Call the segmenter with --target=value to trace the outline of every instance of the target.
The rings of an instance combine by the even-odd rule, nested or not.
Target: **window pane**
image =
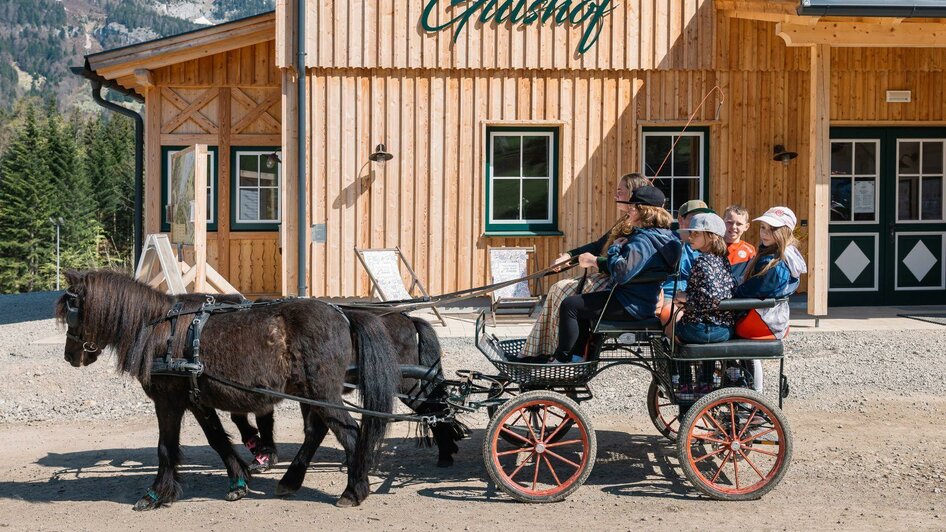
[[[258,186],[258,172],[259,168],[257,155],[239,155],[239,171],[240,173],[239,186]]]
[[[919,177],[900,177],[898,185],[898,220],[918,220],[918,193]]]
[[[855,160],[854,164],[856,173],[860,175],[869,174],[877,174],[876,163],[876,144],[872,142],[857,142],[855,152]]]
[[[549,137],[525,136],[523,139],[523,176],[530,177],[549,177]]]
[[[520,146],[521,138],[517,136],[500,136],[498,135],[493,137],[493,176],[500,177],[516,177],[520,176]]]
[[[672,179],[667,179],[658,178],[653,180],[653,185],[660,189],[664,193],[667,204],[664,206],[670,210],[675,217],[676,215],[676,210],[682,202],[677,202],[677,200],[672,197],[672,185],[671,187]]]
[[[211,222],[213,218],[213,213],[214,207],[212,193],[212,188],[208,185],[206,196],[206,202],[207,207],[206,212],[207,221]]]
[[[850,175],[852,172],[852,143],[844,141],[842,142],[831,142],[831,175]]]
[[[662,136],[653,135],[649,136],[645,136],[645,175],[650,176],[654,176],[664,159],[671,150],[672,140],[671,136]],[[660,176],[667,176],[671,175],[671,163],[669,159],[660,172]]]
[[[943,217],[943,177],[924,177],[922,181],[922,220],[941,220]]]
[[[924,142],[922,153],[922,170],[924,174],[943,174],[943,142]]]
[[[699,138],[692,136],[683,136],[679,141],[674,149],[672,170],[674,176],[699,176],[700,164]]]
[[[278,196],[277,189],[273,188],[260,189],[260,220],[278,220]]]
[[[699,188],[699,179],[683,179],[675,178],[673,181],[673,199],[674,203],[673,207],[677,208],[685,202],[694,199],[700,199]]]
[[[852,196],[852,205],[853,217],[855,221],[875,221],[876,197],[877,192],[875,178],[859,178],[855,180]]]
[[[240,210],[240,221],[254,221],[259,220],[259,190],[255,189],[248,190],[244,189],[239,192]]]
[[[919,160],[920,142],[899,142],[899,173],[919,174]]]
[[[831,221],[847,221],[851,220],[851,214],[850,210],[851,202],[851,182],[850,178],[839,178],[835,177],[831,179]]]
[[[519,206],[520,200],[520,181],[512,179],[501,179],[492,181],[493,211],[493,220],[520,220]]]
[[[544,179],[525,179],[522,184],[523,206],[523,218],[529,220],[544,220],[549,218],[549,181]]]

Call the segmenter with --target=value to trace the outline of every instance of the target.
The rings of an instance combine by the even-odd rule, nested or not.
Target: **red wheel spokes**
[[[501,452],[497,452],[495,456],[504,456],[523,453],[528,452],[534,452],[534,447],[525,447],[507,451]]]
[[[727,435],[727,431],[717,422],[715,418],[711,416],[704,412],[702,417],[709,420],[717,429],[721,433],[725,436]]]
[[[583,440],[577,439],[572,440],[568,440],[552,443],[548,443],[544,446],[547,448],[551,448],[556,447],[573,444],[581,444]]]
[[[758,407],[754,409],[743,428],[739,433],[737,439],[741,440],[744,434],[759,411]]]
[[[535,468],[532,485],[532,490],[535,491],[538,482],[539,470],[542,461],[533,455],[535,462]]]
[[[779,453],[775,453],[768,451],[763,450],[758,448],[759,447],[752,447],[752,452],[770,456],[777,457],[779,456]]]
[[[556,482],[556,484],[561,485],[562,483],[560,479],[558,477],[551,463],[546,456],[542,456],[541,458],[545,461],[547,466]]]
[[[500,428],[501,431],[510,435],[530,445],[534,444],[534,441],[530,441],[530,440],[514,432],[504,426]]]
[[[716,473],[710,481],[715,484],[717,480],[722,472],[723,468],[730,458],[733,453],[730,449],[728,453],[724,458],[718,469]]]
[[[545,434],[545,430],[547,425],[547,420],[549,408],[546,406],[543,410],[542,425],[540,431],[540,441],[544,441]]]
[[[550,450],[546,450],[545,453],[551,456],[556,458],[561,461],[566,463],[577,469],[581,468],[580,464],[578,464]]]
[[[740,440],[740,444],[741,443],[749,442],[768,434],[773,432],[777,429],[771,428],[763,432],[756,434],[751,435],[747,438],[743,440]]]
[[[763,481],[766,478],[759,470],[755,465],[740,448],[739,453],[759,476]]]
[[[519,472],[524,467],[528,464],[530,459],[534,458],[535,454],[536,453],[532,453],[529,459],[525,460],[523,460],[521,464],[514,470],[512,474],[509,475],[510,480],[514,479],[514,478]]]
[[[722,447],[719,449],[694,460],[694,464],[710,458],[716,456],[721,453],[728,450],[726,447]]]
[[[729,403],[731,418],[732,439],[737,439],[737,425],[735,413],[735,405],[731,400]],[[738,473],[737,476],[738,479]]]

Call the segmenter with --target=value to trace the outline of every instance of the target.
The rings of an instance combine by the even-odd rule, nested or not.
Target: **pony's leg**
[[[232,422],[235,424],[240,432],[241,440],[250,450],[252,452],[254,447],[259,439],[259,432],[249,421],[248,414],[242,413],[231,413],[230,417]]]
[[[135,504],[133,508],[136,511],[150,510],[173,502],[181,495],[181,489],[177,467],[180,460],[180,451],[179,447],[181,423],[185,409],[184,405],[172,400],[164,398],[158,398],[155,402],[155,410],[159,426],[158,458],[159,462],[157,476],[149,490]]]
[[[286,472],[278,484],[276,491],[276,496],[287,496],[293,494],[301,488],[309,465],[317,449],[321,444],[328,431],[328,427],[319,416],[315,414],[308,405],[300,404],[304,421],[304,441],[296,455],[288,467]]]
[[[453,455],[457,453],[459,449],[456,443],[458,430],[452,423],[438,423],[431,428],[439,452],[437,466],[440,467],[451,467],[454,463]]]
[[[369,463],[373,450],[357,448],[359,431],[362,429],[347,411],[328,409],[317,409],[325,423],[345,450],[348,467],[348,483],[345,490],[336,503],[340,507],[349,507],[356,506],[366,499],[370,491],[368,476]]]
[[[257,414],[256,419],[259,430],[259,447],[253,451],[255,456],[255,461],[250,466],[251,471],[256,472],[261,472],[266,471],[278,463],[278,459],[276,447],[274,440],[274,413],[271,409],[269,412],[262,414]]]
[[[234,450],[229,436],[223,426],[219,417],[214,409],[199,406],[191,405],[190,409],[200,425],[210,445],[220,456],[227,470],[230,483],[228,492],[225,498],[228,501],[233,501],[243,498],[248,494],[247,481],[250,477],[250,473],[246,465]]]

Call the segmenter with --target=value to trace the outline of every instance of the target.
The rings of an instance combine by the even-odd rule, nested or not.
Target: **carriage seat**
[[[599,323],[595,333],[600,334],[619,334],[647,330],[659,331],[663,328],[658,317],[641,320],[603,320]]]
[[[675,357],[683,359],[704,359],[715,360],[738,359],[760,359],[781,358],[783,354],[783,345],[781,340],[758,340],[735,339],[724,342],[705,344],[678,344]]]

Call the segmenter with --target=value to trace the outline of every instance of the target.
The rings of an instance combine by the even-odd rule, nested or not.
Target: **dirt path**
[[[471,530],[672,528],[677,529],[944,529],[946,520],[946,426],[935,421],[946,417],[946,398],[892,397],[869,399],[858,412],[834,413],[820,411],[820,403],[796,401],[785,406],[795,437],[795,456],[790,470],[780,486],[762,500],[743,503],[716,502],[697,495],[676,465],[675,448],[658,436],[645,418],[594,417],[600,447],[595,468],[587,483],[567,501],[552,505],[516,504],[489,485],[480,452],[483,419],[479,419],[470,439],[463,441],[456,465],[450,469],[436,469],[434,450],[417,448],[406,436],[406,427],[396,426],[389,433],[384,460],[372,478],[375,492],[361,508],[342,510],[331,505],[344,486],[344,473],[337,467],[343,455],[330,436],[330,447],[321,449],[301,491],[289,500],[272,496],[283,467],[258,477],[251,486],[256,492],[235,504],[222,501],[228,483],[218,457],[206,444],[194,420],[184,421],[184,498],[169,508],[142,514],[132,512],[131,505],[149,485],[155,472],[156,423],[147,417],[135,422],[43,423],[0,426],[0,456],[0,526],[21,530],[287,529],[444,529]],[[283,414],[278,419],[278,440],[285,460],[301,441],[298,418]]]

